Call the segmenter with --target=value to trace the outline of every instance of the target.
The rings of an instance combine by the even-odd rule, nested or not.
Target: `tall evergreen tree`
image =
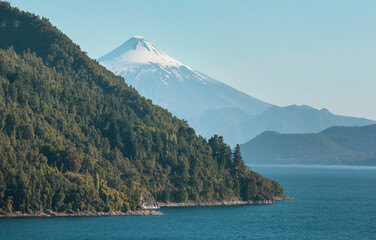
[[[237,144],[234,151],[233,156],[234,167],[237,168],[243,167],[245,165],[243,159],[241,155],[240,148],[239,144]]]

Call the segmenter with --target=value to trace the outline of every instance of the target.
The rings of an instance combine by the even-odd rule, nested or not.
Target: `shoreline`
[[[58,212],[48,213],[44,212],[38,213],[27,213],[19,211],[2,215],[0,215],[0,218],[19,218],[40,217],[84,217],[105,216],[136,216],[157,215],[164,215],[162,212],[148,209],[142,209],[138,210],[130,211],[125,212],[119,211],[99,212],[93,211],[86,211],[75,213]]]
[[[247,201],[236,200],[224,201],[209,201],[197,202],[191,201],[175,203],[167,203],[159,202],[152,204],[150,208],[145,207],[142,209],[131,211],[124,212],[120,211],[99,212],[95,211],[84,211],[75,213],[57,212],[53,212],[49,213],[45,212],[35,213],[27,213],[19,211],[14,212],[6,214],[0,215],[0,218],[19,218],[42,217],[79,217],[112,216],[136,216],[159,215],[164,215],[164,213],[156,209],[167,207],[203,207],[226,206],[251,205],[265,205],[274,204],[278,201],[287,200],[295,200],[287,196],[283,196],[285,197],[280,197],[269,200]]]
[[[222,206],[227,206],[248,205],[264,205],[275,204],[277,200],[278,201],[289,200],[294,200],[294,198],[291,198],[287,196],[283,196],[285,197],[280,197],[269,200],[248,201],[235,200],[227,201],[213,201],[195,202],[191,201],[176,203],[169,203],[157,202],[158,208],[165,207],[201,207]]]

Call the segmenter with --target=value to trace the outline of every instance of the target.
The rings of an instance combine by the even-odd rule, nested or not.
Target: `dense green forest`
[[[140,194],[150,194],[156,201],[173,202],[241,199],[246,200],[263,200],[285,195],[279,184],[249,170],[240,154],[239,145],[233,153],[222,137],[214,136],[208,140],[197,136],[184,120],[179,120],[166,110],[154,105],[126,84],[122,78],[114,75],[89,57],[63,33],[51,25],[48,20],[11,7],[8,3],[0,2],[0,213],[15,211],[35,212],[48,211],[73,211],[94,210],[99,211],[120,210],[124,211],[140,208]]]
[[[246,159],[249,163],[288,164],[321,164],[364,165],[376,165],[376,124],[360,127],[331,127],[319,133],[299,134],[282,134],[275,132],[265,132],[245,144],[241,145],[241,151]]]

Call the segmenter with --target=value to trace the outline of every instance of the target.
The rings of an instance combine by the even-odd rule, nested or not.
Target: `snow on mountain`
[[[295,106],[301,115],[290,111],[289,107],[281,108],[254,98],[185,65],[159,50],[144,38],[137,35],[109,53],[98,59],[101,64],[114,73],[123,77],[127,83],[135,88],[142,95],[168,110],[180,118],[186,119],[196,132],[208,138],[215,134],[222,135],[231,146],[249,140],[269,128],[280,132],[288,131],[292,129],[296,132],[306,132],[313,129],[320,131],[327,127],[342,124],[361,125],[372,124],[370,120],[351,118],[345,121],[339,116],[331,114],[323,114],[319,111],[305,111],[305,106]]]
[[[143,37],[139,36],[135,36],[120,46],[109,53],[98,59],[103,65],[107,67],[116,74],[119,74],[123,72],[129,71],[130,69],[138,67],[142,65],[151,63],[156,64],[163,68],[174,67],[184,67],[191,70],[189,67],[172,58],[164,53],[160,51],[149,42]]]
[[[154,103],[166,108],[176,115],[189,121],[197,129],[199,129],[195,123],[204,112],[209,109],[235,108],[239,109],[248,115],[256,115],[261,113],[267,109],[270,105],[249,96],[198,71],[194,70],[188,66],[172,58],[155,47],[143,37],[133,37],[117,48],[109,53],[98,59],[100,63],[115,74],[123,76],[126,82],[134,87],[144,96],[153,100]]]

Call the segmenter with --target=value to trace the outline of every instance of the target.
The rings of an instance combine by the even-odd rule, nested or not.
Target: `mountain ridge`
[[[268,131],[264,132],[248,142],[241,145],[241,151],[247,163],[270,164],[305,164],[344,165],[376,165],[376,124],[358,127],[351,127],[337,126],[331,127],[319,133],[291,134],[284,134]]]

